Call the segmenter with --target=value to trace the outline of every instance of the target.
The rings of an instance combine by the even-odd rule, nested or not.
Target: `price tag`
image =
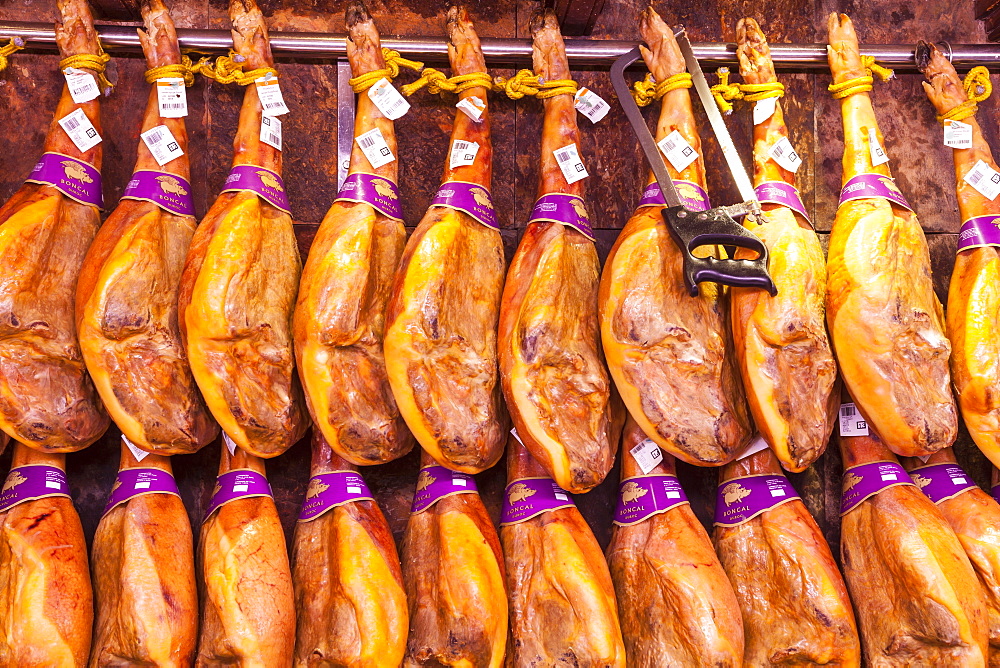
[[[841,436],[868,436],[869,432],[867,424],[858,411],[854,403],[842,403],[839,410],[839,424]]]
[[[890,160],[879,142],[877,135],[877,130],[874,128],[869,128],[869,142],[871,162],[874,167],[888,162]]]
[[[775,112],[778,99],[777,97],[760,99],[754,105],[752,114],[753,116],[753,124],[756,126],[771,118]]]
[[[380,130],[376,127],[371,130],[360,135],[355,139],[373,168],[377,168],[393,161],[395,158],[392,152],[388,146]]]
[[[58,121],[60,125],[80,151],[86,151],[100,143],[102,139],[88,117],[81,108],[78,108]]]
[[[386,118],[391,120],[395,120],[406,114],[410,108],[410,104],[403,97],[395,88],[388,79],[382,78],[368,90],[368,96]]]
[[[601,97],[586,87],[579,88],[575,96],[575,108],[593,123],[597,123],[605,117],[610,110],[610,105]]]
[[[580,158],[576,144],[573,143],[554,151],[554,155],[561,170],[568,184],[574,183],[587,177],[588,173]]]
[[[681,172],[698,158],[698,153],[678,131],[674,130],[658,143],[658,147],[677,172]]]
[[[472,96],[461,99],[455,106],[475,122],[481,122],[482,115],[486,108],[486,104],[482,99],[477,96]]]
[[[186,87],[182,78],[165,78],[156,80],[156,88],[160,118],[181,118],[188,116],[188,110],[186,96]]]
[[[630,452],[638,464],[644,475],[653,470],[662,460],[662,452],[657,444],[652,440],[647,438],[632,448]]]
[[[289,113],[289,111],[283,99],[277,77],[273,73],[269,72],[264,76],[255,80],[257,94],[262,107],[262,113],[266,116],[274,117]]]
[[[450,168],[453,169],[460,166],[473,165],[480,146],[477,142],[471,142],[463,140],[455,140],[452,145],[450,156]]]
[[[989,200],[994,200],[1000,192],[1000,174],[989,165],[982,160],[978,160],[971,170],[965,174],[964,180]]]
[[[145,457],[147,457],[150,453],[140,449],[131,442],[128,438],[123,435],[122,439],[126,446],[129,450],[137,462],[141,462]]]
[[[144,142],[159,165],[162,166],[184,154],[184,153],[170,131],[164,124],[153,128],[145,132],[140,135]]]
[[[237,445],[224,431],[222,434],[224,442],[231,456],[234,456],[236,451]]]
[[[93,100],[99,97],[101,92],[94,77],[90,73],[70,67],[65,69],[64,73],[68,89],[72,99],[76,103],[82,103]]]
[[[263,143],[267,144],[280,151],[282,150],[282,123],[278,118],[270,116],[262,116],[260,132],[260,138]]]
[[[770,148],[769,155],[775,162],[783,168],[794,173],[796,172],[802,163],[802,159],[798,155],[791,143],[787,137],[783,137]]]
[[[951,120],[947,120],[944,125],[944,143],[947,147],[962,149],[971,148],[973,143],[973,134],[971,125],[960,121]]]

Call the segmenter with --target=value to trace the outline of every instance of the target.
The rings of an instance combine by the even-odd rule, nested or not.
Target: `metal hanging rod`
[[[270,37],[272,51],[277,58],[312,59],[336,59],[346,57],[345,35],[299,32],[271,32]],[[576,66],[607,68],[620,56],[636,46],[636,42],[611,40],[566,39],[566,51],[571,63]],[[793,44],[771,43],[772,57],[779,69],[827,69],[826,44]],[[447,63],[447,45],[443,39],[385,37],[382,43],[409,58],[434,63]],[[494,65],[531,65],[531,41],[527,39],[481,39],[486,60]],[[179,41],[184,51],[206,54],[225,54],[233,44],[229,30],[177,29]],[[28,42],[28,48],[53,51],[56,47],[54,29],[50,23],[0,22],[0,40],[19,36]],[[953,62],[959,70],[981,65],[1000,71],[1000,44],[950,44]],[[875,56],[879,63],[899,70],[916,70],[913,45],[900,44],[888,45],[862,45],[862,53]],[[138,53],[142,50],[134,26],[98,25],[98,32],[106,49],[118,53]],[[695,56],[707,65],[735,65],[735,45],[726,43],[694,43]]]

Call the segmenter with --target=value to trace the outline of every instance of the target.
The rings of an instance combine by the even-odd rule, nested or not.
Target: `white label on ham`
[[[516,430],[516,428],[511,428],[510,432],[517,441],[522,445],[524,445],[523,441],[520,438]]]
[[[964,180],[989,200],[994,200],[1000,192],[1000,172],[998,172],[982,160],[978,160],[971,170],[965,174]]]
[[[855,403],[842,403],[839,410],[839,424],[841,436],[865,436],[869,435],[868,427],[866,422],[857,410]]]
[[[752,115],[753,115],[753,125],[758,125],[770,118],[775,112],[778,98],[772,97],[759,100],[754,104]]]
[[[660,149],[676,171],[680,172],[694,162],[698,157],[698,153],[682,135],[676,129],[660,141],[658,145]]]
[[[101,92],[94,77],[90,73],[70,67],[64,70],[64,74],[69,92],[74,102],[78,104],[93,100],[99,97]]]
[[[224,431],[222,434],[224,442],[231,456],[234,456],[236,451],[237,445]]]
[[[632,448],[630,452],[644,475],[653,470],[662,460],[662,452],[658,445],[652,440],[647,438]]]
[[[575,96],[575,108],[593,123],[597,123],[605,117],[610,110],[610,105],[602,98],[588,88],[584,87],[579,89]]]
[[[159,112],[160,118],[182,118],[188,115],[185,84],[183,78],[173,77],[157,79],[156,86]]]
[[[94,126],[81,108],[78,108],[58,121],[60,125],[80,151],[86,151],[100,143],[102,139]]]
[[[153,128],[145,132],[140,135],[144,142],[159,165],[162,166],[184,154],[178,143],[168,128],[164,124]]]
[[[122,439],[126,446],[129,450],[137,462],[141,462],[145,457],[147,457],[150,453],[140,449],[131,442],[128,438],[123,435]]]
[[[768,445],[763,436],[758,435],[747,446],[734,460],[740,460],[767,449]]]
[[[588,177],[587,171],[581,160],[576,144],[573,143],[554,151],[554,155],[567,183],[571,184]]]
[[[869,128],[869,140],[870,154],[872,165],[876,166],[887,163],[889,159],[880,143],[878,139],[876,128]]]
[[[802,160],[794,149],[787,137],[783,137],[770,148],[769,155],[775,162],[783,168],[794,173],[796,172],[802,163]]]
[[[356,137],[356,141],[373,168],[377,168],[393,161],[395,157],[386,142],[380,130],[377,127]]]
[[[255,80],[257,94],[262,107],[262,113],[266,116],[274,117],[289,113],[289,111],[283,99],[277,77],[272,73],[268,72],[266,76]]]
[[[455,140],[452,145],[450,156],[450,170],[460,166],[466,166],[474,164],[475,159],[481,146],[476,142],[471,142],[463,140]]]
[[[944,145],[952,148],[963,149],[971,148],[973,143],[973,134],[971,125],[960,121],[950,120],[946,120],[944,126]]]
[[[260,139],[263,143],[267,144],[280,151],[282,150],[282,123],[278,118],[269,116],[262,116],[260,134]]]
[[[371,87],[368,91],[368,96],[371,100],[385,117],[391,120],[395,120],[406,114],[410,110],[410,105],[395,88],[388,79],[382,78]]]
[[[462,111],[467,116],[477,123],[481,122],[482,115],[486,108],[486,104],[482,99],[477,96],[470,96],[459,100],[455,107]]]

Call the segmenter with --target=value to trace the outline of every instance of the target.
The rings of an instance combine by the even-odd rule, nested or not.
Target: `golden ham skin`
[[[973,440],[994,465],[1000,465],[1000,340],[996,334],[1000,327],[1000,260],[997,247],[986,246],[962,250],[957,256],[948,292],[946,327],[951,346],[951,375],[962,416]],[[959,209],[962,222],[974,216],[1000,215],[1000,201],[990,201],[964,180],[965,176],[980,159],[995,169],[997,165],[974,115],[961,121],[972,126],[973,146],[967,149],[953,149]],[[968,100],[962,83],[950,62],[937,48],[932,47],[930,60],[922,65],[927,82],[923,83],[925,92],[940,115]]]
[[[509,427],[502,401],[497,364],[496,334],[504,279],[505,259],[500,232],[453,208],[431,207],[408,241],[394,280],[388,310],[384,350],[389,383],[402,416],[419,443],[440,465],[468,473],[478,473],[495,464],[501,456]],[[480,147],[473,166],[446,167],[443,182],[462,181],[491,188],[492,156],[489,115],[486,109],[479,124],[457,109],[451,140],[477,142]],[[465,9],[453,6],[448,13],[449,51],[453,75],[487,72],[478,37]],[[485,102],[489,92],[482,86],[462,92],[460,98],[477,97]]]
[[[398,668],[405,654],[408,628],[408,608],[396,546],[386,519],[375,501],[357,501],[335,507],[314,520],[297,523],[292,546],[292,570],[297,612],[295,666],[302,667],[343,666],[353,668]],[[318,430],[313,429],[311,476],[337,471],[357,471],[356,467],[334,453]]]
[[[71,499],[64,497],[46,497],[17,505],[0,515],[0,632],[0,665],[21,668],[81,668],[87,665],[93,622],[93,600],[84,533]],[[15,441],[11,468],[40,463],[65,470],[65,455],[39,452]]]
[[[503,666],[508,636],[508,602],[505,587],[504,561],[497,533],[481,499],[477,493],[464,493],[443,498],[423,512],[410,515],[402,545],[402,567],[410,618],[409,637],[403,666],[407,668],[497,668]],[[421,452],[421,468],[432,465],[435,461],[425,452]]]
[[[303,271],[294,318],[295,352],[312,419],[336,454],[357,465],[381,464],[401,457],[412,449],[414,441],[392,395],[383,354],[383,338],[390,287],[406,242],[404,222],[390,219],[366,203],[342,201],[333,203],[317,231]],[[385,68],[378,32],[362,1],[349,3],[346,14],[348,34],[347,51],[354,76]],[[384,117],[365,92],[358,94],[354,129],[355,137],[378,127],[392,154],[398,156],[393,121]],[[349,172],[374,174],[398,182],[398,159],[374,169],[355,141],[352,151]]]
[[[829,666],[860,667],[861,649],[853,611],[846,586],[828,545],[817,524],[801,500],[796,499],[777,506],[738,526],[733,527],[715,526],[714,542],[722,563],[734,587],[741,608],[746,640],[743,666]],[[765,474],[783,475],[778,461],[772,450],[767,449],[726,465],[720,470],[719,485],[734,478]]]
[[[895,666],[983,666],[987,657],[989,618],[983,590],[961,544],[941,512],[916,486],[899,484],[868,498],[841,518],[841,562],[861,633],[865,663],[873,668]],[[877,461],[897,461],[892,453],[875,434],[869,436],[839,437],[844,468]]]
[[[989,656],[988,665],[994,668],[1000,665],[1000,505],[986,492],[977,487],[968,490],[952,498],[943,500],[936,505],[956,534],[978,577],[984,591],[989,623]],[[932,455],[926,464],[958,463],[952,448],[948,447]],[[916,458],[907,458],[902,461],[905,468],[911,470],[924,464]]]
[[[750,439],[751,427],[730,337],[725,295],[716,283],[702,283],[698,297],[690,297],[683,280],[683,259],[657,207],[641,207],[625,225],[609,255],[601,278],[599,304],[603,347],[612,377],[632,417],[649,437],[674,457],[695,465],[716,466],[727,462]],[[706,186],[704,164],[688,89],[669,91],[663,98],[655,135],[658,142],[676,129],[699,154],[698,159],[680,173],[665,163],[672,177]],[[644,42],[643,59],[658,82],[685,71],[685,64],[672,32],[651,6],[642,12],[639,28]]]
[[[613,525],[607,558],[615,588],[628,665],[632,668],[705,665],[720,668],[737,668],[743,665],[744,633],[738,600],[705,530],[689,505],[683,504],[629,526]],[[644,474],[629,451],[648,437],[631,418],[626,421],[622,451],[622,480]],[[647,475],[675,475],[675,459],[669,454]]]
[[[101,519],[94,537],[92,566],[96,611],[96,619],[90,667],[127,665],[178,668],[192,665],[196,649],[198,629],[198,599],[196,586],[193,535],[188,515],[180,498],[170,494],[149,494],[133,498],[117,506]],[[172,472],[170,457],[150,455],[139,462],[122,442],[120,468],[156,468]]]
[[[536,459],[562,488],[575,493],[587,492],[601,482],[612,467],[621,426],[617,397],[613,397],[599,342],[597,299],[600,266],[594,243],[577,230],[552,221],[528,224],[509,269],[503,292],[498,341],[502,385],[507,407],[519,435]],[[541,147],[541,164],[538,194],[559,193],[582,195],[583,181],[567,185],[553,152],[575,142],[582,155],[573,96],[564,94],[545,99]],[[555,14],[543,13],[531,19],[534,72],[546,81],[572,78]]]
[[[300,271],[300,262],[291,216],[248,191],[221,193],[193,235],[183,271],[178,303],[191,371],[212,414],[228,437],[247,452],[262,457],[276,457],[301,438],[309,424],[294,366],[291,324]],[[262,111],[255,85],[247,86],[235,140],[233,165],[256,165],[281,174],[281,152],[259,140]],[[229,11],[236,51],[245,58],[244,70],[273,66],[265,21],[254,0],[230,0]]]
[[[945,336],[942,308],[933,291],[927,242],[915,214],[880,197],[850,200],[839,207],[829,240],[826,307],[829,330],[843,379],[869,425],[874,426],[890,450],[902,456],[926,455],[952,443],[957,435],[957,413],[951,391],[948,366],[950,346]],[[872,166],[868,129],[879,130],[868,93],[857,93],[840,100],[844,132],[843,183],[864,172],[891,177],[888,164]],[[854,26],[846,15],[830,14],[828,57],[835,84],[864,75]],[[880,132],[877,140],[885,147]]]
[[[187,355],[180,340],[177,300],[181,274],[196,225],[195,217],[174,215],[147,201],[123,199],[101,228],[86,257],[77,287],[77,329],[81,350],[91,377],[113,420],[131,442],[144,450],[164,454],[182,454],[196,451],[217,436],[218,428],[201,397],[187,362]],[[181,58],[172,20],[162,0],[149,0],[141,5],[146,28],[138,31],[149,68],[180,63]],[[160,118],[155,84],[150,92],[141,132],[165,124],[185,154],[160,167],[141,140],[135,170],[163,171],[190,181],[187,137],[184,118]]]
[[[196,668],[237,665],[243,668],[281,668],[293,665],[296,617],[293,587],[285,539],[274,501],[271,497],[251,497],[234,500],[224,505],[202,524],[198,545],[198,559],[201,618]],[[219,474],[236,469],[249,469],[265,475],[265,462],[237,447],[232,456],[223,444]]]
[[[735,351],[754,423],[786,471],[801,472],[824,452],[837,417],[838,395],[834,391],[838,374],[826,330],[824,302],[826,293],[826,261],[818,238],[806,218],[781,204],[764,204],[764,220],[745,219],[746,226],[762,240],[769,250],[769,272],[779,292],[773,297],[761,289],[735,288],[731,290],[732,326]],[[757,22],[748,17],[736,25],[741,78],[750,85],[777,82],[766,39]],[[773,180],[795,185],[795,174],[779,166],[768,154],[773,144],[788,136],[780,101],[771,117],[754,127],[754,186]]]
[[[9,436],[36,449],[51,452],[73,452],[90,445],[104,433],[110,422],[86,370],[77,341],[74,314],[74,294],[83,259],[100,225],[100,213],[95,207],[76,202],[49,185],[26,183],[0,208],[0,264],[5,268],[0,283],[0,428]],[[59,0],[60,21],[54,26],[61,57],[101,53],[87,0]],[[65,85],[45,139],[44,152],[60,153],[101,168],[103,142],[85,152],[79,151],[57,121],[80,108],[101,134],[100,98],[77,105]]]

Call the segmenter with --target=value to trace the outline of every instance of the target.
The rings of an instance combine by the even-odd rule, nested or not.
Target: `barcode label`
[[[136,460],[137,462],[141,462],[144,458],[150,454],[150,453],[140,449],[135,445],[126,437],[123,434],[122,439],[128,449]]]
[[[777,98],[765,98],[757,101],[754,105],[752,114],[753,118],[753,124],[757,126],[773,116],[775,112],[777,103]]]
[[[670,163],[677,172],[681,172],[695,161],[698,157],[698,153],[682,135],[676,129],[658,143],[659,148]]]
[[[392,120],[396,120],[406,114],[411,106],[395,88],[388,79],[382,78],[368,90],[368,96],[386,118]]]
[[[61,126],[73,142],[79,151],[86,151],[100,143],[102,139],[88,117],[81,108],[78,108],[58,121]]]
[[[982,160],[978,160],[971,170],[965,174],[964,180],[989,200],[994,200],[1000,192],[1000,174],[989,165]]]
[[[272,73],[268,72],[265,77],[259,78],[255,81],[257,94],[262,107],[262,113],[266,116],[274,117],[289,113],[289,111],[283,99],[277,77]]]
[[[262,116],[261,123],[260,138],[262,142],[271,146],[280,151],[282,150],[282,124],[280,120],[274,117],[268,116]]]
[[[587,177],[588,173],[580,158],[576,144],[574,143],[553,151],[554,155],[567,183],[572,184]]]
[[[181,118],[188,116],[188,110],[186,96],[186,87],[182,78],[164,78],[156,80],[156,88],[160,118]]]
[[[854,403],[844,403],[840,405],[839,414],[840,436],[865,436],[869,435],[868,427],[866,422],[858,412]]]
[[[879,141],[876,128],[869,128],[869,144],[871,161],[873,166],[877,166],[888,162],[889,159]]]
[[[662,461],[662,452],[658,445],[652,440],[647,438],[631,449],[630,452],[645,476],[651,471]]]
[[[477,96],[471,96],[460,100],[455,106],[475,122],[481,122],[482,115],[486,108],[486,104],[482,99]]]
[[[944,125],[944,145],[953,148],[964,149],[971,148],[973,144],[973,134],[971,125],[960,121],[951,120],[947,120]]]
[[[76,103],[82,103],[93,100],[99,97],[101,92],[94,77],[89,73],[73,68],[67,68],[64,73],[68,89],[72,99]]]
[[[153,128],[145,132],[140,135],[144,142],[159,165],[162,166],[184,154],[178,143],[170,131],[164,124]]]
[[[471,142],[463,140],[455,140],[452,145],[450,156],[450,168],[453,169],[460,166],[465,166],[474,164],[475,159],[481,146],[476,142]]]
[[[395,157],[386,142],[380,130],[377,127],[356,137],[356,141],[373,168],[378,168],[395,160]]]
[[[803,162],[796,152],[787,137],[783,137],[770,148],[769,155],[778,165],[787,170],[795,173]]]
[[[610,106],[602,97],[585,87],[579,89],[576,94],[574,106],[579,111],[593,123],[597,123],[605,117],[610,110]]]

